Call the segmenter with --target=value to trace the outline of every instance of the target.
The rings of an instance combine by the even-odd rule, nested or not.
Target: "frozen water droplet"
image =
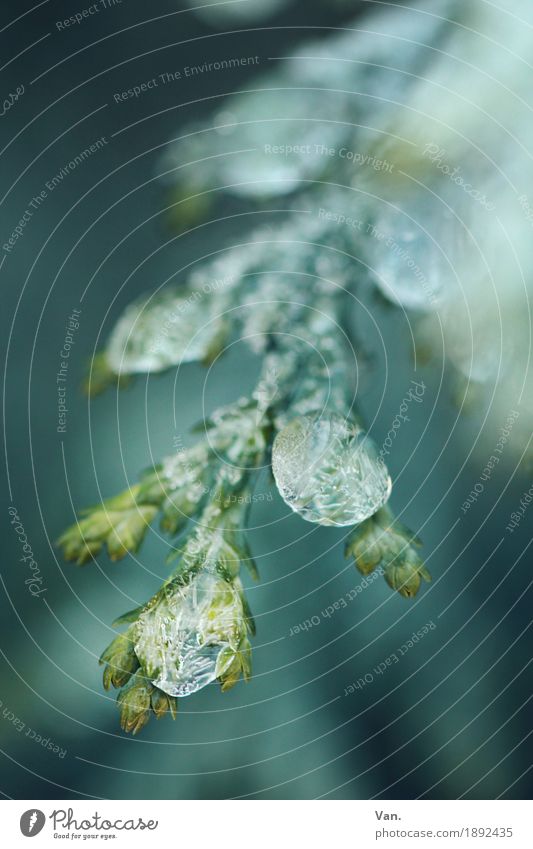
[[[239,641],[239,626],[242,619],[242,603],[235,587],[209,571],[201,571],[186,587],[177,588],[171,596],[141,616],[139,622],[139,635],[135,651],[143,667],[155,686],[172,696],[187,696],[206,686],[225,671],[224,665],[216,665],[220,654],[226,648],[235,648]],[[232,659],[229,651],[228,665]]]
[[[172,365],[199,360],[205,357],[223,333],[224,325],[221,302],[217,303],[200,291],[187,292],[163,292],[147,299],[143,298],[128,306],[115,327],[108,343],[107,356],[112,368],[118,373],[130,373],[140,371],[160,371]]]
[[[378,456],[374,443],[362,429],[335,413],[324,414],[317,413],[294,419],[275,437],[272,462],[274,475],[280,493],[287,504],[308,521],[328,525],[346,526],[360,523],[374,513],[388,500],[392,484],[386,466]]]
[[[407,309],[428,312],[438,309],[451,294],[455,285],[454,268],[459,259],[463,238],[454,216],[445,209],[441,203],[415,196],[400,199],[397,206],[384,204],[373,217],[373,223],[367,227],[365,244],[369,263],[373,271],[376,284],[387,299]]]

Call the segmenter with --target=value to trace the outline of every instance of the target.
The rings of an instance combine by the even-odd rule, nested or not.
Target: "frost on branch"
[[[380,515],[391,489],[390,477],[371,440],[362,427],[354,403],[351,359],[353,354],[340,324],[345,295],[333,287],[328,297],[322,284],[312,291],[313,302],[299,304],[291,319],[292,334],[278,334],[271,328],[261,374],[252,396],[215,411],[204,423],[205,435],[198,443],[163,460],[156,468],[144,474],[139,483],[84,514],[59,540],[67,557],[81,564],[93,559],[105,544],[113,560],[137,551],[151,522],[159,515],[162,530],[174,537],[184,529],[186,534],[172,543],[169,563],[177,562],[168,579],[148,602],[120,618],[116,624],[129,626],[103,653],[104,686],[120,689],[118,701],[123,729],[137,733],[151,716],[176,715],[176,700],[218,681],[224,691],[251,675],[251,637],[256,630],[240,579],[241,566],[247,568],[255,580],[259,577],[244,535],[254,478],[273,450],[273,472],[283,499],[306,520],[327,525],[366,527],[372,514]],[[404,555],[384,570],[388,583],[404,595],[414,595],[425,571]],[[195,519],[194,529],[186,531],[189,517]],[[404,577],[405,568],[416,572]],[[382,559],[390,555],[390,544]]]
[[[522,355],[530,314],[520,310],[516,295],[523,282],[498,230],[500,217],[523,242],[530,241],[529,223],[509,188],[487,177],[487,166],[465,141],[478,135],[492,91],[483,71],[489,49],[469,26],[471,3],[437,0],[430,15],[401,6],[317,42],[313,40],[245,91],[225,98],[223,111],[170,146],[162,169],[178,205],[188,193],[200,193],[207,203],[232,195],[234,204],[265,213],[260,227],[237,231],[236,243],[194,265],[182,287],[170,287],[127,306],[92,368],[95,387],[128,375],[157,372],[193,361],[212,362],[234,339],[242,339],[263,363],[252,395],[212,413],[197,444],[163,460],[123,493],[86,512],[60,539],[67,558],[85,564],[106,549],[113,560],[137,552],[151,524],[158,519],[171,547],[170,576],[151,598],[116,623],[126,628],[102,655],[105,686],[118,688],[122,726],[136,733],[151,716],[176,715],[177,700],[218,681],[224,691],[250,674],[253,621],[243,587],[243,567],[258,578],[245,535],[248,507],[259,470],[271,461],[277,489],[289,509],[307,522],[348,529],[346,551],[363,574],[379,568],[391,590],[412,599],[430,579],[415,535],[394,519],[389,503],[391,480],[364,422],[355,374],[362,343],[356,337],[354,315],[369,290],[409,315],[416,332],[434,351],[442,343],[449,361],[467,378],[483,384],[509,373],[513,358]],[[496,99],[497,112],[527,148],[517,103]],[[472,80],[448,57],[475,46],[480,72]],[[453,157],[475,176],[478,196],[473,199],[454,176]],[[493,127],[487,137],[488,156],[506,147]],[[499,388],[499,399],[516,388],[512,375]],[[444,118],[440,123],[430,112],[437,93]],[[473,110],[467,87],[473,83],[480,108]],[[492,8],[485,4],[487,32],[495,20]],[[498,200],[498,215],[491,215],[489,198]],[[269,198],[277,208],[262,210]],[[526,36],[515,33],[519,48]],[[498,334],[506,341],[494,347]]]
[[[159,718],[164,712],[176,716],[176,697],[187,696],[218,680],[223,691],[232,687],[242,675],[248,681],[251,675],[251,648],[248,635],[255,633],[255,625],[239,576],[241,566],[245,564],[255,579],[257,571],[247,546],[243,531],[248,502],[245,496],[249,493],[249,473],[241,471],[230,474],[224,468],[218,475],[211,499],[200,516],[196,528],[173,554],[178,562],[170,577],[146,604],[120,618],[115,625],[129,624],[126,632],[116,637],[100,659],[105,665],[103,685],[121,688],[118,699],[123,729],[136,733],[147,722],[152,711]]]

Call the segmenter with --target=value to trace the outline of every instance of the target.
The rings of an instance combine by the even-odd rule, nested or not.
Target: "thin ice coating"
[[[222,301],[215,310],[213,300],[198,291],[184,292],[169,292],[136,301],[126,309],[113,331],[108,344],[107,355],[111,368],[118,373],[131,373],[145,371],[159,371],[174,365],[204,359],[215,346],[223,331],[224,325]]]
[[[383,203],[366,228],[365,252],[376,283],[386,298],[406,309],[428,312],[439,308],[452,287],[454,275],[453,262],[457,260],[457,249],[449,259],[445,247],[458,244],[459,240],[456,223],[444,204],[434,200],[418,196],[410,201],[399,197],[394,204]]]
[[[226,649],[237,650],[241,638],[242,602],[236,587],[210,571],[202,571],[184,587],[177,587],[169,597],[164,599],[153,608],[142,614],[139,620],[139,634],[135,652],[152,683],[170,696],[188,696],[212,682],[225,671],[217,662],[221,652]]]
[[[386,466],[378,457],[374,444],[362,429],[335,413],[317,414],[313,416],[302,416],[291,421],[276,437],[273,449],[273,471],[278,489],[285,502],[305,520],[321,524],[342,526],[358,524],[370,516],[386,502],[390,494],[392,484]]]

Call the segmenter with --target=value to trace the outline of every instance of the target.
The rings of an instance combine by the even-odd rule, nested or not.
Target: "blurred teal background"
[[[87,363],[127,301],[160,284],[199,255],[241,239],[244,223],[231,212],[254,209],[225,198],[222,223],[214,220],[180,237],[163,211],[174,199],[157,178],[162,146],[186,124],[207,116],[213,107],[205,98],[244,86],[256,71],[253,67],[190,80],[177,99],[170,89],[157,94],[159,115],[112,138],[112,134],[155,108],[152,103],[113,103],[113,94],[169,69],[232,55],[280,56],[309,36],[301,26],[341,26],[362,4],[297,4],[251,29],[213,37],[218,27],[187,12],[135,27],[136,22],[177,11],[178,4],[165,0],[150,8],[138,0],[128,0],[65,34],[55,31],[53,22],[72,13],[72,3],[49,2],[2,31],[1,27],[31,8],[31,3],[3,2],[0,30],[4,57],[16,57],[2,72],[5,94],[24,84],[26,93],[1,123],[2,177],[1,233],[3,243],[34,196],[71,158],[103,135],[109,143],[49,194],[0,270],[2,285],[2,348],[8,358],[5,388],[6,470],[2,566],[3,614],[0,623],[2,658],[0,729],[3,795],[15,798],[371,798],[527,797],[530,789],[531,599],[527,517],[514,535],[504,535],[505,522],[530,482],[519,476],[500,468],[481,499],[465,517],[459,509],[484,466],[467,454],[480,423],[467,417],[458,421],[450,375],[431,363],[416,372],[409,356],[409,329],[403,318],[368,298],[396,372],[383,400],[383,358],[378,346],[361,402],[370,418],[381,403],[373,437],[383,441],[412,378],[426,381],[425,402],[410,411],[411,426],[402,430],[390,464],[395,484],[391,503],[404,521],[421,533],[434,582],[409,603],[378,581],[328,618],[320,614],[362,580],[343,556],[343,533],[303,524],[275,495],[272,503],[253,505],[251,540],[263,581],[247,588],[259,630],[254,642],[254,679],[223,696],[213,686],[180,703],[178,721],[151,722],[137,739],[120,732],[113,694],[103,691],[97,657],[111,639],[110,621],[150,596],[164,575],[167,543],[154,528],[138,558],[75,569],[62,561],[52,543],[78,510],[122,489],[144,468],[163,455],[207,412],[252,388],[259,364],[238,345],[208,374],[198,365],[136,382],[118,397],[114,390],[89,403],[79,389]],[[67,320],[73,308],[82,309],[69,366],[67,433],[58,435],[56,379]],[[437,626],[382,676],[347,697],[344,688],[373,670],[429,621]],[[46,593],[32,598],[20,546],[7,510],[15,506],[40,569]],[[318,615],[320,624],[290,637],[291,628]],[[41,73],[74,52],[76,56],[29,85]],[[264,206],[263,222],[280,218]]]

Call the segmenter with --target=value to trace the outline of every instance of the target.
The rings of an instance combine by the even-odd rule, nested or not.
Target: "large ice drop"
[[[372,441],[363,429],[335,413],[317,414],[297,417],[288,423],[274,440],[272,463],[274,475],[279,492],[287,504],[307,521],[336,526],[354,525],[368,518],[388,500],[392,486],[390,476]]]

